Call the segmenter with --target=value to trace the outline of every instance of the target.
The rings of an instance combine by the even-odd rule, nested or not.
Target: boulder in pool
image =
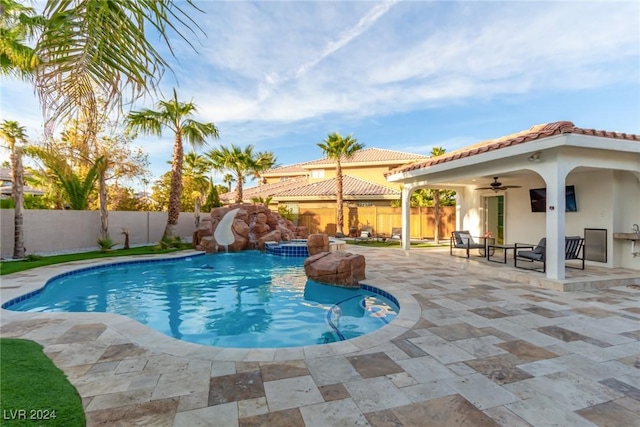
[[[322,283],[347,287],[358,287],[361,280],[365,279],[365,269],[366,265],[364,256],[341,251],[334,252],[322,252],[311,256],[305,260],[304,265],[306,276],[310,279]]]
[[[324,234],[310,234],[307,239],[307,246],[310,257],[311,256],[315,255],[322,252],[329,252],[329,239],[328,235]]]

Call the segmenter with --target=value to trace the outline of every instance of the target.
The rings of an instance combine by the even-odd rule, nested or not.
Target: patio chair
[[[514,267],[538,271],[542,272],[546,272],[546,238],[542,238],[536,246],[524,243],[515,243]],[[579,236],[567,236],[565,239],[565,249],[564,260],[581,260],[581,267],[565,265],[570,268],[579,268],[584,270],[585,266],[585,262],[583,252],[584,239]],[[523,267],[518,265],[518,261],[538,262],[542,263],[542,269],[530,268]],[[518,250],[520,249],[529,249],[527,250]]]
[[[362,226],[361,228],[360,235],[354,239],[355,242],[360,241],[366,241],[368,242],[372,237],[372,227],[370,226]]]
[[[401,241],[402,239],[402,228],[400,227],[393,227],[391,233],[389,240],[397,240]]]
[[[485,256],[486,244],[486,237],[474,237],[479,240],[477,243],[468,231],[464,230],[462,231],[452,231],[450,239],[450,255],[454,256],[454,249],[460,249],[465,250],[466,258],[470,258],[470,249],[479,249],[479,256]]]

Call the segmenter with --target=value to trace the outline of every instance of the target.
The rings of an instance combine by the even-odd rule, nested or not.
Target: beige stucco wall
[[[100,215],[98,211],[49,210],[24,210],[25,247],[28,254],[71,250],[76,249],[97,248],[96,242],[100,231]],[[159,241],[162,236],[166,224],[167,216],[166,212],[133,212],[115,211],[109,213],[109,225],[110,235],[115,242],[123,243],[125,237],[120,233],[126,227],[129,231],[131,245],[153,243]],[[11,257],[13,253],[14,233],[14,209],[1,209],[0,214],[0,253],[3,258]],[[177,234],[183,237],[190,237],[195,229],[193,213],[180,213]]]
[[[387,172],[392,168],[389,166],[378,166],[374,165],[370,166],[362,166],[342,166],[343,175],[349,175],[364,180],[372,182],[389,187],[400,189],[399,184],[392,184],[387,181],[384,175]],[[309,182],[316,182],[334,178],[336,175],[335,167],[324,168],[324,178],[309,178]]]
[[[631,231],[631,224],[640,223],[640,181],[630,172],[600,169],[586,171],[574,170],[567,176],[566,185],[575,185],[577,212],[565,212],[565,235],[575,235],[584,236],[584,228],[607,229],[607,263],[591,263],[595,265],[640,269],[640,256],[633,257],[631,253],[631,241],[613,239],[613,233]],[[511,244],[517,242],[536,244],[545,234],[546,221],[544,213],[531,212],[529,196],[529,189],[546,187],[543,179],[538,175],[528,175],[526,179],[519,183],[523,187],[511,189],[501,193],[505,196],[505,242]],[[484,193],[468,189],[460,206],[462,228],[471,230],[474,235],[480,235],[484,232],[483,213],[483,195],[494,195],[491,191]],[[639,243],[636,250],[640,250]]]

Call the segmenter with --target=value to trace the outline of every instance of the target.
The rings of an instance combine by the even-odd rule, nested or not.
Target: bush
[[[99,249],[100,252],[103,253],[110,251],[113,247],[117,245],[119,243],[114,242],[108,235],[104,238],[101,238],[97,239],[97,242]]]
[[[173,248],[181,248],[182,244],[182,242],[181,238],[176,236],[177,237],[169,238],[163,237],[154,248],[158,250],[163,250]]]
[[[292,210],[285,205],[279,205],[278,208],[278,214],[285,219],[292,221],[295,221],[296,217]]]

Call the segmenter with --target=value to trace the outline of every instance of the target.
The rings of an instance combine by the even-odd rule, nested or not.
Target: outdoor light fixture
[[[528,159],[529,162],[536,163],[540,162],[540,154],[542,154],[538,151],[529,156]]]

